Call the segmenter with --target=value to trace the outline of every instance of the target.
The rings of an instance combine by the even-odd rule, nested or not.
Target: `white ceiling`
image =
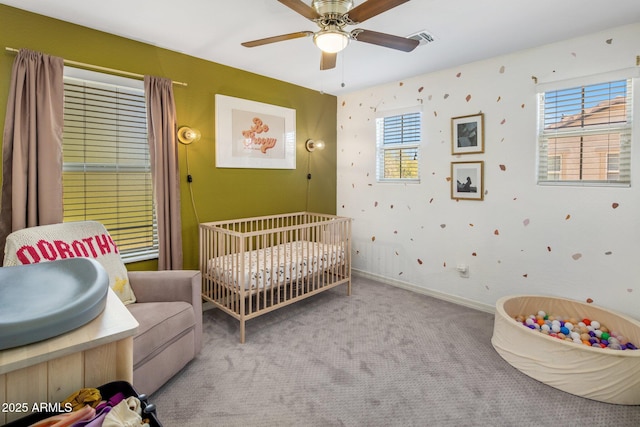
[[[483,59],[640,21],[640,0],[413,0],[347,29],[360,28],[402,36],[408,36],[424,29],[435,37],[435,42],[416,48],[413,52],[407,53],[355,41],[339,54],[336,69],[319,71],[320,52],[308,37],[252,48],[242,47],[241,42],[300,31],[317,31],[317,25],[275,0],[0,0],[4,4],[107,32],[335,95]],[[356,7],[364,1],[355,0]]]

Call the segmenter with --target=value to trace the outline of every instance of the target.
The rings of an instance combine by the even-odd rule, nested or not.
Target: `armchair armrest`
[[[192,304],[197,312],[201,312],[202,303],[201,290],[201,273],[196,270],[168,270],[164,271],[134,271],[128,272],[129,281],[138,302],[162,302],[183,301]]]
[[[165,270],[163,271],[132,271],[127,273],[130,284],[136,297],[137,302],[141,303],[150,302],[168,302],[183,301],[192,305],[194,311],[195,321],[195,352],[199,353],[202,343],[202,290],[201,273],[197,270]]]

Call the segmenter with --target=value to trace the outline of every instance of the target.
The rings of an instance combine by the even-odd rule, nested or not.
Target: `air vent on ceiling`
[[[426,30],[423,30],[409,36],[407,37],[410,39],[418,40],[420,42],[418,46],[422,46],[428,44],[429,44],[435,41],[435,39],[434,35]]]

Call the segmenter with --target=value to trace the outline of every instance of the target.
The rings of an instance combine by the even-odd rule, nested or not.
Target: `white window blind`
[[[124,261],[134,261],[158,257],[158,242],[154,206],[149,150],[147,136],[147,120],[144,88],[134,87],[141,82],[135,81],[127,86],[65,76],[64,83],[63,181],[64,197],[64,221],[96,220],[104,224],[116,243]]]
[[[539,94],[538,171],[538,183],[564,183],[586,185],[630,185],[630,161],[632,118],[632,79],[626,79],[553,90]]]
[[[379,181],[390,181],[394,180],[409,181],[419,181],[419,146],[422,136],[422,118],[420,112],[411,112],[406,114],[390,115],[376,119],[377,149],[377,176]]]

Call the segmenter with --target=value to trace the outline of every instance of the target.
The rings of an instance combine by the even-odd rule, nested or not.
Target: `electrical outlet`
[[[469,266],[465,264],[458,264],[456,268],[456,269],[462,278],[468,278],[469,276]]]

